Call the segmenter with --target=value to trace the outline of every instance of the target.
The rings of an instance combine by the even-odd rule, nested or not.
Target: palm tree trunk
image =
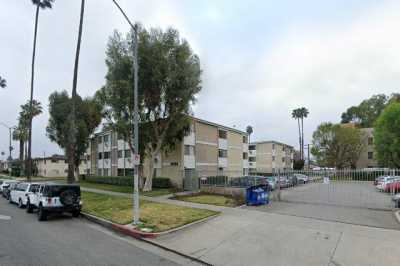
[[[31,76],[31,83],[30,98],[29,119],[28,140],[28,149],[27,170],[27,180],[30,181],[32,173],[32,162],[31,158],[32,148],[32,125],[33,113],[32,115],[33,99],[34,84],[35,64],[36,48],[37,38],[38,22],[39,14],[39,6],[38,4],[36,8],[35,25],[34,34],[33,51],[32,55]]]
[[[301,134],[302,149],[302,157],[304,161],[304,137],[303,122],[303,117],[301,117],[301,132],[302,136]]]
[[[68,182],[74,182],[74,170],[76,142],[76,113],[77,81],[80,51],[82,35],[83,22],[85,5],[85,0],[81,0],[81,8],[79,28],[77,46],[75,58],[74,71],[73,83],[72,90],[72,103],[71,118],[70,141],[70,148],[68,154],[68,164],[69,162],[68,171]]]
[[[299,136],[299,140],[300,156],[300,160],[301,160],[303,159],[302,154],[302,146],[301,135],[300,120],[301,119],[297,118],[298,124]]]
[[[20,139],[19,142],[19,159],[22,166],[24,159],[24,141],[21,137]]]

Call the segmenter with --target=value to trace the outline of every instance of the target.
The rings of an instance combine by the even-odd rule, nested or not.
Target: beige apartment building
[[[35,158],[34,157],[33,162],[36,166],[38,171],[38,176],[47,177],[67,177],[68,171],[68,164],[66,156],[62,155],[56,155],[56,154],[49,157],[41,157]],[[85,170],[86,160],[82,160],[79,168],[79,172],[80,176],[85,174]]]
[[[365,137],[364,140],[364,148],[360,155],[359,159],[357,162],[356,166],[358,169],[369,168],[375,168],[379,167],[378,163],[376,159],[376,153],[374,147],[374,143],[373,128],[360,128],[360,129],[363,133]]]
[[[258,173],[263,174],[267,173],[271,174],[279,170],[286,170],[293,169],[294,148],[291,146],[280,142],[274,141],[262,141],[258,142],[254,142],[249,145],[249,167],[250,173]]]
[[[184,180],[209,176],[224,175],[231,177],[236,176],[241,176],[248,173],[248,137],[246,132],[207,121],[193,117],[191,117],[191,121],[190,132],[184,138],[182,142],[177,144],[174,150],[166,154],[161,154],[156,157],[154,164],[156,177],[168,177],[175,186],[179,187],[183,187],[185,182]],[[108,131],[97,134],[91,140],[90,154],[87,154],[87,158],[91,158],[90,173],[103,176],[128,176],[132,175],[133,164],[131,159],[132,155],[126,142],[118,137],[115,132]],[[144,160],[141,168],[143,177],[148,174],[148,161]]]

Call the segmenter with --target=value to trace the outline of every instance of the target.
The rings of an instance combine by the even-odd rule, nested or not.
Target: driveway
[[[25,266],[84,265],[195,265],[191,261],[143,242],[115,234],[83,219],[74,219],[70,217],[57,217],[45,222],[38,222],[35,214],[27,214],[24,210],[18,209],[15,205],[11,205],[1,197],[0,202],[0,265],[8,266],[21,265]]]
[[[174,233],[157,238],[155,242],[197,257],[214,265],[234,265],[319,266],[323,265],[332,266],[356,266],[373,265],[398,266],[400,250],[400,231],[324,221],[320,220],[245,209],[232,209],[228,211],[224,211],[220,216],[205,223],[196,225]]]
[[[372,182],[354,181],[355,182],[349,181],[348,182],[342,181],[333,181],[328,184],[320,183],[314,183],[302,185],[291,188],[285,189],[281,191],[281,199],[284,201],[293,202],[310,203],[330,205],[341,206],[365,208],[384,210],[390,210],[393,206],[390,194],[377,191]]]

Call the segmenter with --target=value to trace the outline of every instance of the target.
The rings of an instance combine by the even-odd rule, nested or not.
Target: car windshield
[[[61,196],[59,195],[65,191],[70,190],[71,190],[78,194],[80,197],[80,187],[78,186],[65,186],[59,185],[61,186],[54,185],[56,186],[47,186],[45,189],[43,194],[48,197],[56,197]]]

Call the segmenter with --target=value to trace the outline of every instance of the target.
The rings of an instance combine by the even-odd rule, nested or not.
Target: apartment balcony
[[[195,146],[195,133],[191,131],[189,135],[184,137],[184,145],[188,145]]]
[[[249,161],[244,159],[243,162],[243,168],[249,168]]]
[[[226,168],[228,166],[228,162],[227,158],[223,158],[219,157],[218,160],[218,167],[221,167]]]
[[[194,169],[196,167],[195,160],[195,156],[193,155],[184,155],[184,168],[190,169]]]
[[[219,138],[218,143],[218,148],[222,150],[227,150],[228,148],[228,143],[227,139],[225,139]]]
[[[256,150],[249,150],[248,153],[249,157],[256,157],[257,153]]]
[[[256,169],[256,162],[248,162],[248,167],[251,169]]]
[[[248,144],[247,143],[243,143],[243,152],[248,152],[249,151],[248,146]]]

